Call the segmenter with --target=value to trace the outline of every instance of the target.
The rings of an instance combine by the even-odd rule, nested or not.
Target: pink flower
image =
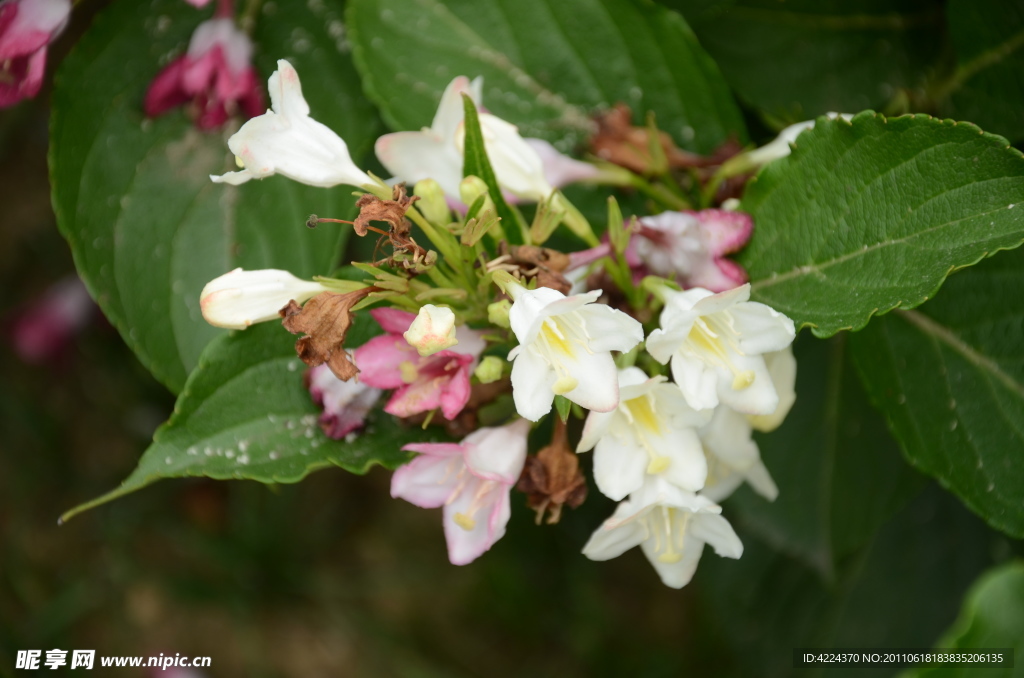
[[[407,444],[403,449],[420,453],[414,460],[396,470],[392,478],[391,495],[424,508],[444,507],[443,525],[451,564],[459,565],[468,564],[488,550],[503,536],[510,516],[510,490],[518,480],[525,462],[530,424],[524,419],[503,427],[479,429],[465,438],[460,444],[442,443]]]
[[[358,376],[344,382],[335,376],[326,363],[310,369],[306,375],[307,386],[315,403],[324,409],[318,420],[322,430],[329,438],[340,439],[363,427],[367,415],[382,394],[381,390],[367,386]]]
[[[94,312],[95,306],[84,284],[75,276],[70,276],[51,286],[40,300],[34,303],[14,320],[12,335],[15,352],[27,363],[40,363],[58,358],[70,345],[75,334],[84,326]]]
[[[203,8],[212,1],[210,0],[185,0],[187,3],[192,5],[197,8]]]
[[[470,396],[470,378],[478,358],[486,345],[479,332],[461,326],[456,332],[457,344],[449,349],[424,357],[402,336],[411,326],[416,315],[391,308],[380,308],[369,311],[387,334],[376,337],[355,351],[355,359],[360,371],[359,379],[365,384],[379,389],[397,389],[383,410],[393,415],[403,417],[439,408],[446,419],[452,420],[463,410]]]
[[[202,23],[193,34],[186,54],[172,62],[158,74],[149,87],[144,104],[146,114],[152,117],[158,116],[175,107],[192,102],[197,127],[206,131],[220,126],[233,114],[240,111],[247,119],[262,114],[266,109],[257,73],[251,64],[252,44],[249,38],[236,27],[233,20],[218,10],[218,16]]]
[[[526,143],[537,153],[541,160],[545,179],[555,188],[582,181],[595,180],[602,174],[595,165],[574,159],[561,153],[551,144],[543,139],[535,138],[525,138]]]
[[[741,249],[750,238],[753,230],[753,221],[747,213],[714,209],[697,212],[665,212],[658,215],[639,218],[640,230],[632,239],[627,254],[632,267],[642,266],[657,275],[676,278],[685,288],[700,287],[716,292],[729,290],[745,283],[748,279],[746,272],[740,265],[724,257]]]
[[[40,90],[45,69],[47,47],[63,29],[67,23],[71,8],[71,0],[0,0],[0,108],[11,106],[24,99],[34,97]]]

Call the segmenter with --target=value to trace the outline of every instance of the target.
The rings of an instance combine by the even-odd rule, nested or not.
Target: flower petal
[[[742,543],[726,518],[720,515],[700,513],[693,516],[689,526],[689,532],[693,537],[711,545],[718,556],[733,558],[741,558],[743,551]]]
[[[450,455],[422,454],[396,470],[392,476],[391,487],[391,497],[404,499],[417,506],[424,508],[437,508],[444,505],[454,491],[459,480],[458,471],[462,468],[461,449],[458,456]]]
[[[514,360],[511,375],[511,381],[513,388],[513,397],[516,409],[519,415],[531,421],[537,421],[551,410],[554,398],[553,387],[556,377],[554,372],[543,359],[529,350],[523,350],[518,353]]]

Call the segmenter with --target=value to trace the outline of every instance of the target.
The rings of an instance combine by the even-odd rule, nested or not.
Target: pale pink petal
[[[315,403],[324,409],[319,418],[320,427],[329,438],[340,439],[362,427],[368,414],[382,394],[381,390],[367,386],[356,377],[345,381],[337,378],[326,364],[310,369],[307,375],[310,393]]]
[[[728,259],[721,258],[702,262],[696,266],[687,278],[687,285],[704,288],[714,292],[723,292],[737,287],[747,282],[749,278],[742,266]]]
[[[494,543],[504,535],[506,525],[511,515],[508,486],[493,482],[476,480],[467,483],[463,491],[444,507],[443,525],[451,564],[462,565],[470,563],[492,547]],[[457,516],[464,517],[460,521]]]
[[[364,383],[375,388],[392,389],[406,386],[406,382],[403,378],[403,363],[410,363],[413,368],[420,363],[421,359],[414,349],[401,337],[390,334],[376,337],[354,351],[355,360],[360,370],[359,378]]]
[[[553,145],[543,139],[531,138],[524,138],[524,140],[540,157],[543,167],[543,173],[548,183],[557,188],[573,183],[596,178],[600,173],[597,167],[588,163],[576,160],[559,152]]]
[[[388,307],[370,309],[370,314],[387,333],[400,335],[407,331],[416,317],[415,314],[397,309]]]
[[[752,235],[754,227],[752,217],[748,214],[743,212],[714,209],[707,209],[699,212],[690,212],[700,220],[700,227],[708,244],[708,253],[713,257],[721,257],[722,255],[736,252],[746,245]]]
[[[527,438],[532,425],[526,420],[520,419],[508,425],[494,428],[487,427],[478,429],[463,440],[465,458],[468,470],[479,478],[496,481],[509,485],[516,483],[524,467],[527,451]]]
[[[393,474],[391,484],[391,497],[404,499],[417,506],[424,508],[436,508],[444,506],[459,482],[459,472],[463,466],[461,457],[454,455],[421,454],[408,463],[398,468]],[[409,450],[411,446],[407,446],[403,449]]]

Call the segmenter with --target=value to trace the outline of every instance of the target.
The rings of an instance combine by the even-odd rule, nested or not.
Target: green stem
[[[968,62],[959,66],[949,78],[931,90],[930,97],[934,102],[940,102],[962,86],[968,80],[980,71],[1001,61],[1017,50],[1024,46],[1024,30],[1016,33],[1002,43],[978,55]]]
[[[239,24],[242,29],[247,35],[251,36],[255,28],[262,0],[248,0],[241,16],[239,20]]]
[[[691,204],[683,198],[675,195],[662,186],[653,185],[642,177],[638,175],[633,175],[629,185],[635,188],[665,207],[678,210],[687,210],[692,208]]]

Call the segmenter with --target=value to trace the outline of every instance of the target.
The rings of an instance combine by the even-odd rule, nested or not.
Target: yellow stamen
[[[236,154],[235,159],[236,165],[240,168],[244,169],[245,167],[244,161],[238,156]]]
[[[544,338],[550,346],[566,356],[571,357],[575,357],[571,346],[553,320],[549,318],[543,322],[541,330]]]
[[[733,390],[743,390],[752,385],[755,379],[755,373],[751,370],[736,373],[732,386]]]
[[[671,466],[671,459],[666,456],[657,456],[652,458],[646,470],[648,474],[656,475],[665,471]]]
[[[646,393],[645,395],[625,401],[624,406],[628,409],[633,421],[655,434],[659,434],[661,430],[661,424],[655,412],[651,402],[651,398]]]
[[[474,529],[476,522],[471,518],[462,513],[456,513],[453,518],[454,522],[460,527],[467,531],[470,531]]]
[[[400,375],[403,382],[407,384],[414,383],[418,378],[418,370],[415,364],[410,361],[404,361],[399,364]]]
[[[567,374],[565,374],[557,379],[552,387],[552,391],[557,395],[563,395],[572,391],[578,386],[578,380]]]

